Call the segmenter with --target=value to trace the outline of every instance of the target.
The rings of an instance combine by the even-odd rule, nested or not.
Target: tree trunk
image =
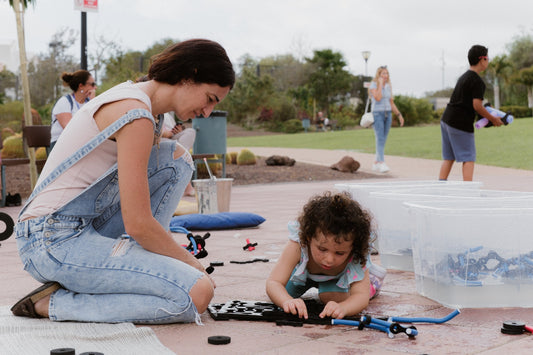
[[[25,47],[24,28],[23,20],[24,18],[24,8],[20,1],[21,0],[13,0],[13,6],[16,18],[18,40],[20,64],[20,68],[23,91],[24,113],[24,121],[26,126],[32,125],[31,105],[27,67],[27,63]],[[37,179],[37,172],[35,160],[35,149],[25,146],[28,152],[30,162],[29,166],[30,172],[30,180],[32,191],[35,186]]]
[[[500,108],[500,93],[499,82],[497,77],[495,77],[494,88],[494,108],[499,110]]]

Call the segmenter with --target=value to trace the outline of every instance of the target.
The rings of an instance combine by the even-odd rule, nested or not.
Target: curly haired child
[[[290,238],[266,283],[266,291],[271,300],[285,311],[307,319],[308,313],[305,303],[300,297],[311,287],[317,287],[320,299],[325,305],[319,317],[341,318],[357,314],[368,306],[369,300],[378,293],[381,280],[374,278],[377,282],[371,284],[367,265],[368,261],[372,223],[370,215],[346,193],[326,193],[312,197],[304,207],[297,222],[289,222]]]

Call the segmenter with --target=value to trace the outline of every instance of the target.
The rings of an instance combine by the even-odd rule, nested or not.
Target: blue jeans
[[[24,267],[39,282],[58,281],[63,287],[51,295],[49,310],[50,319],[58,321],[127,322],[154,324],[196,321],[199,316],[189,294],[190,290],[203,273],[179,260],[147,251],[131,238],[126,235],[121,213],[117,170],[116,165],[74,199],[51,214],[19,222],[16,227],[16,241]],[[152,215],[168,230],[171,217],[192,175],[193,169],[191,156],[187,153],[174,160],[175,142],[169,141],[153,147],[147,171],[150,190]],[[59,174],[70,164],[67,160],[49,175]],[[71,157],[75,161],[85,154],[82,148]],[[114,126],[115,131],[133,119],[124,117],[123,123]],[[41,184],[36,190],[43,190]]]
[[[388,134],[389,133],[392,121],[392,115],[391,111],[373,111],[374,120],[373,127],[375,135],[376,153],[376,162],[384,162],[384,149]]]

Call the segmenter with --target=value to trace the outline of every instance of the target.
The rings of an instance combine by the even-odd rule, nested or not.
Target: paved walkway
[[[306,325],[302,327],[280,326],[267,322],[237,321],[215,321],[206,313],[202,315],[203,326],[184,324],[152,326],[162,343],[177,353],[184,354],[370,354],[524,354],[533,352],[531,335],[505,335],[500,332],[503,320],[521,320],[529,324],[533,323],[533,309],[505,308],[477,309],[462,309],[461,314],[445,324],[417,324],[419,335],[413,340],[400,333],[393,340],[380,331],[367,329],[360,331],[349,326]],[[267,219],[259,228],[236,230],[212,231],[206,247],[210,255],[200,261],[206,265],[214,261],[223,261],[225,266],[216,268],[213,275],[217,284],[214,302],[223,303],[233,300],[268,301],[264,288],[266,279],[287,240],[286,223],[296,217],[302,206],[312,195],[333,189],[335,184],[342,181],[322,181],[318,182],[235,186],[232,191],[231,210],[258,213]],[[431,317],[442,317],[453,311],[416,293],[414,273],[389,270],[382,292],[366,310],[369,314],[382,316]],[[14,238],[8,238],[0,246],[0,266],[2,273],[0,280],[0,306],[10,306],[30,290],[39,285],[23,269],[17,253]],[[533,172],[477,166],[475,176],[476,180],[483,181],[486,188],[532,191]],[[370,171],[372,156],[355,152],[251,148],[257,155],[268,156],[276,154],[290,156],[298,161],[329,165],[349,154],[362,163],[362,170]],[[406,158],[386,157],[387,163],[391,168],[390,179],[435,179],[441,162]],[[213,335],[231,336],[231,344],[217,346],[207,344],[207,338]],[[256,258],[268,258],[271,262],[240,265],[229,262],[250,260]],[[258,244],[255,251],[243,251],[247,239]],[[8,207],[0,210],[15,217],[20,208]],[[460,170],[458,165],[450,179],[460,179]],[[187,243],[182,234],[175,234],[176,239],[181,243]],[[375,256],[373,260],[379,264],[379,256]],[[230,147],[229,151],[239,149]]]

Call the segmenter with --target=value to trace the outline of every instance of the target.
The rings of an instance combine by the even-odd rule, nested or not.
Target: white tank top
[[[50,214],[64,205],[82,192],[117,162],[117,152],[116,141],[106,140],[78,162],[62,174],[35,197],[21,217],[21,220]],[[125,99],[136,99],[146,104],[151,112],[151,103],[149,97],[135,83],[127,82],[116,86],[94,98],[81,108],[74,119],[70,121],[61,135],[47,160],[38,180],[37,185],[47,176],[62,162],[100,132],[94,119],[94,115],[101,106],[107,103]]]

